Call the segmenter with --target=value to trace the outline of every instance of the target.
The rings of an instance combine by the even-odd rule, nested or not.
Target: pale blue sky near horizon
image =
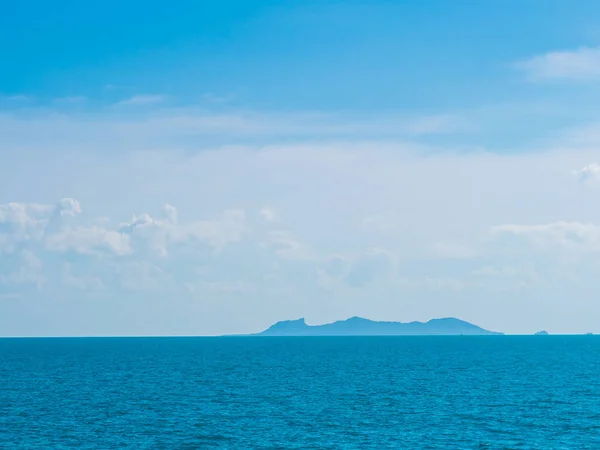
[[[552,333],[600,332],[600,149],[600,2],[579,0],[401,1],[108,1],[98,4],[70,1],[37,1],[12,2],[0,18],[0,336],[99,335],[207,335],[256,332],[276,321],[304,317],[312,324],[359,316],[380,320],[409,321],[451,316],[506,333],[531,333],[544,328]]]

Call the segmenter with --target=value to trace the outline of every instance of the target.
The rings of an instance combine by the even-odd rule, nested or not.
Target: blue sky
[[[506,333],[599,331],[600,251],[600,112],[600,3],[548,0],[356,2],[283,1],[222,2],[107,2],[93,6],[78,2],[13,2],[0,17],[0,209],[0,335],[116,335],[215,334],[258,331],[276,320],[305,317],[310,324],[360,315],[374,319],[407,321],[452,315]]]

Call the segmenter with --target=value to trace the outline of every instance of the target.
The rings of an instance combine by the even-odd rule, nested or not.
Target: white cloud
[[[177,221],[178,217],[177,209],[173,206],[169,204],[165,204],[163,207],[163,215],[168,222],[172,224],[176,224],[178,220]]]
[[[80,226],[76,227],[67,227],[54,234],[48,236],[45,240],[45,247],[49,250],[59,252],[64,252],[73,251],[80,254],[87,255],[98,255],[107,252],[119,256],[126,255],[132,252],[130,244],[129,236],[114,230],[110,230],[97,226]]]
[[[573,173],[579,180],[585,183],[590,183],[595,182],[600,180],[600,164],[596,163],[592,163],[587,165],[580,169],[574,170]]]
[[[74,198],[63,198],[56,205],[13,203],[0,205],[0,250],[11,254],[23,246],[32,246],[51,252],[63,253],[72,252],[82,255],[98,256],[105,255],[121,256],[130,255],[135,251],[144,253],[150,251],[166,257],[170,245],[190,245],[203,243],[217,249],[241,239],[245,229],[245,213],[240,210],[227,210],[211,220],[197,220],[179,224],[177,209],[170,205],[164,205],[162,213],[164,219],[154,219],[148,214],[134,216],[133,220],[114,229],[110,229],[110,221],[106,219],[100,220],[93,219],[89,224],[77,222],[77,217],[82,213],[80,203]]]
[[[600,80],[600,47],[582,47],[578,49],[570,51],[557,51],[551,52],[522,61],[516,65],[525,72],[529,78],[535,81],[544,80],[553,80],[594,81]]]
[[[13,202],[0,205],[0,251],[9,252],[13,252],[21,244],[28,242],[41,240],[52,218],[56,216],[73,215],[77,213],[79,209],[77,201],[70,199],[62,199],[56,206],[33,203],[21,203]]]
[[[28,204],[12,202],[11,203],[0,205],[0,223],[4,225],[9,225],[21,228],[25,228],[37,225],[39,220],[43,219],[48,217],[53,208],[51,205],[43,205],[34,203]]]
[[[269,242],[262,244],[272,248],[277,256],[283,259],[292,260],[314,260],[318,257],[313,250],[293,236],[293,235],[290,231],[280,230],[269,232]]]
[[[59,201],[56,207],[56,211],[62,216],[75,216],[81,213],[81,209],[80,205],[78,201],[72,198],[64,198]]]
[[[134,216],[131,222],[121,224],[118,230],[126,235],[131,235],[134,243],[142,241],[142,245],[147,246],[154,252],[160,256],[167,256],[169,246],[182,244],[189,245],[203,243],[219,249],[226,245],[240,240],[246,227],[245,222],[245,213],[241,210],[227,210],[219,216],[211,220],[200,220],[187,223],[179,223],[177,219],[177,209],[170,205],[166,205],[163,210],[164,219],[155,219],[146,213],[139,216]]]
[[[259,212],[262,218],[267,222],[275,222],[279,219],[275,211],[271,208],[267,207],[263,207]]]
[[[493,236],[514,236],[522,239],[539,249],[560,249],[572,251],[589,252],[600,252],[600,226],[594,224],[574,222],[557,222],[553,223],[538,225],[503,225],[494,227],[490,230]]]
[[[15,203],[16,202],[0,205],[0,249],[10,253],[21,245],[32,245],[39,244],[52,251],[64,252],[70,250],[84,254],[92,254],[99,250],[104,249],[119,255],[129,253],[128,237],[114,231],[107,230],[98,226],[87,227],[83,226],[65,226],[61,221],[65,218],[78,216],[81,212],[80,203],[74,198],[63,198],[54,205]]]
[[[173,241],[177,243],[202,242],[206,242],[217,248],[221,248],[227,244],[241,240],[246,227],[245,222],[245,211],[237,209],[227,210],[219,217],[213,220],[196,221],[177,227],[172,236]]]

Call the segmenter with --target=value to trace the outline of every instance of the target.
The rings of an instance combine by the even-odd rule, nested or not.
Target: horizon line
[[[546,337],[553,336],[600,336],[600,335],[592,332],[568,333],[549,333],[544,336],[537,335],[538,332],[526,333],[472,334],[398,334],[394,335],[388,334],[374,334],[322,335],[262,335],[260,333],[246,334],[199,335],[57,335],[39,336],[31,335],[9,336],[0,336],[0,339],[97,339],[133,338],[131,339],[146,338],[270,338],[333,338],[356,337],[362,338],[383,337],[403,338],[434,337],[460,337],[464,338],[475,337],[509,337],[532,336]]]

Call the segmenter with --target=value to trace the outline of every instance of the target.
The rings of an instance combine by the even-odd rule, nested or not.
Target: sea
[[[96,338],[0,339],[0,449],[485,449],[600,449],[600,336],[574,336],[338,337]]]

